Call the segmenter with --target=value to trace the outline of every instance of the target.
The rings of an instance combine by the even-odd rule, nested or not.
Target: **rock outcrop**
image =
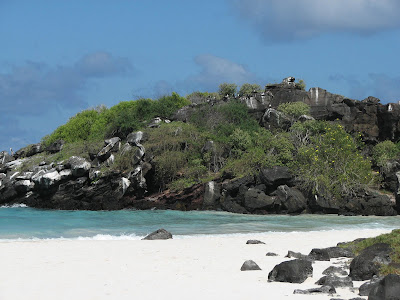
[[[296,283],[301,283],[305,281],[308,277],[312,276],[313,268],[310,261],[306,260],[298,259],[289,261],[283,262],[275,266],[268,276],[269,281],[274,281]]]
[[[349,276],[354,280],[367,280],[372,279],[374,275],[379,275],[380,266],[383,264],[389,264],[391,261],[390,255],[393,251],[389,245],[384,243],[378,243],[366,248],[357,256],[353,259],[350,265],[350,272]]]
[[[0,204],[9,204],[21,202],[34,207],[64,209],[120,209],[124,208],[193,210],[198,209],[221,210],[237,213],[268,214],[275,213],[291,214],[308,213],[331,213],[349,215],[380,215],[385,216],[396,215],[400,210],[400,162],[390,161],[382,173],[384,180],[383,187],[394,193],[392,197],[368,190],[363,190],[339,200],[333,197],[325,197],[315,192],[303,190],[298,184],[294,175],[285,167],[277,166],[262,169],[257,175],[234,179],[226,174],[205,184],[198,184],[181,191],[164,191],[158,194],[159,188],[156,183],[154,164],[142,144],[149,138],[141,131],[129,133],[125,141],[116,136],[104,141],[104,145],[89,153],[89,157],[72,157],[64,162],[52,165],[44,162],[26,169],[26,165],[32,164],[31,158],[43,152],[56,153],[63,149],[65,141],[59,140],[46,147],[40,143],[28,146],[11,154],[5,151],[0,153]],[[266,91],[236,98],[246,104],[250,113],[259,120],[260,124],[268,128],[287,128],[296,120],[276,110],[279,104],[290,102],[304,102],[311,106],[311,116],[302,115],[297,120],[304,121],[314,119],[340,122],[348,132],[359,132],[368,146],[385,139],[396,141],[400,138],[400,104],[381,105],[378,98],[368,97],[362,101],[358,101],[334,94],[320,88],[312,88],[308,91],[302,90],[292,77],[288,77],[278,84],[266,85]],[[224,100],[209,99],[203,103],[184,107],[176,112],[172,119],[187,122],[194,112],[208,109],[212,106],[224,105]],[[208,170],[219,173],[223,161],[229,154],[216,152],[216,142],[209,140],[203,146],[202,153],[213,158]],[[113,170],[104,173],[105,166],[111,169],[119,155],[128,153],[132,161],[126,162],[125,170]],[[151,128],[156,128],[171,121],[157,117],[145,125]]]
[[[151,233],[143,238],[142,240],[161,240],[172,239],[172,234],[166,230],[162,228]]]

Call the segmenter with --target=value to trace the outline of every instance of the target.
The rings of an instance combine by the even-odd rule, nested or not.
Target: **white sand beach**
[[[250,234],[229,236],[201,236],[159,241],[125,240],[102,241],[98,240],[51,240],[16,242],[0,242],[0,300],[32,299],[49,300],[89,300],[113,299],[117,300],[130,299],[208,299],[331,299],[330,295],[303,295],[293,294],[293,290],[299,288],[303,289],[315,287],[314,283],[320,278],[323,270],[333,262],[318,262],[314,264],[314,275],[302,284],[267,282],[268,274],[275,265],[285,260],[284,256],[291,250],[308,254],[311,249],[332,246],[338,242],[351,240],[361,237],[369,237],[388,232],[387,230],[347,230],[345,231]],[[240,271],[241,264],[251,258],[261,267],[262,271]],[[356,296],[347,290],[337,289],[339,295],[347,299]],[[247,239],[258,239],[266,243],[265,245],[246,245]],[[275,252],[280,256],[274,257],[266,256],[266,252]]]

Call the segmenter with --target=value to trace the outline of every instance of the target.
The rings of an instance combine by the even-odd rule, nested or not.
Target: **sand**
[[[133,299],[207,299],[331,299],[330,295],[303,295],[293,294],[293,289],[317,287],[314,283],[321,277],[322,271],[334,262],[318,262],[314,264],[314,275],[302,284],[267,282],[268,274],[276,264],[286,260],[285,256],[289,250],[308,254],[311,249],[332,246],[341,241],[347,241],[362,237],[369,237],[388,232],[387,230],[347,230],[343,231],[248,234],[229,236],[202,236],[182,238],[176,237],[172,240],[158,241],[126,240],[53,240],[0,242],[0,300],[36,299],[45,300],[66,299],[70,300]],[[262,271],[240,271],[241,264],[251,258],[261,267]],[[334,297],[340,296],[348,299],[357,295],[343,289],[337,289],[338,293]],[[265,245],[246,245],[247,239],[258,239],[264,241]],[[274,257],[266,256],[266,252],[275,252],[280,256]]]

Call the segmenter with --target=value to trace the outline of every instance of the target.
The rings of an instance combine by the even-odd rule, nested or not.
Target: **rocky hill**
[[[104,135],[105,139],[90,140],[85,137],[77,142],[65,139],[51,140],[54,135],[40,143],[23,148],[14,153],[2,152],[0,156],[0,205],[22,203],[38,208],[99,210],[130,209],[224,210],[232,212],[265,214],[276,213],[328,213],[378,215],[396,215],[400,210],[399,189],[400,167],[396,145],[400,136],[400,104],[381,105],[378,98],[371,97],[358,101],[334,94],[320,88],[302,89],[289,77],[279,84],[267,85],[263,91],[244,96],[228,95],[220,98],[210,95],[202,97],[194,104],[176,106],[176,110],[130,125],[118,126]],[[61,138],[67,129],[63,126],[57,133]],[[386,143],[393,154],[387,156]],[[89,112],[96,117],[104,112]],[[305,106],[308,114],[299,114]],[[146,105],[155,104],[150,101],[141,101]],[[291,106],[284,103],[296,103]]]

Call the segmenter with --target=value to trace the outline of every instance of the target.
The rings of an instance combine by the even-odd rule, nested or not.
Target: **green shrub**
[[[191,124],[180,122],[174,122],[167,124],[162,124],[158,129],[147,129],[148,139],[144,144],[148,157],[154,157],[153,161],[155,166],[155,175],[159,183],[162,190],[177,180],[187,183],[190,182],[196,183],[203,177],[208,175],[208,170],[206,164],[202,159],[201,154],[201,150],[206,140],[204,136],[200,133],[198,129]]]
[[[159,99],[155,102],[155,111],[158,117],[169,118],[179,109],[185,106],[190,104],[190,101],[188,100],[184,97],[178,96],[180,95],[174,92],[169,96],[164,96]]]
[[[237,91],[237,85],[233,83],[223,83],[219,85],[219,90],[218,92],[221,97],[223,97],[227,95],[231,97],[235,96],[235,95]]]
[[[190,101],[191,103],[195,104],[199,104],[204,103],[208,100],[220,100],[220,95],[217,93],[213,93],[196,91],[186,96],[186,99]]]
[[[249,96],[253,95],[254,92],[259,93],[263,92],[262,91],[261,86],[257,84],[244,83],[241,87],[239,91],[239,94],[242,96]]]
[[[283,103],[278,106],[277,110],[278,110],[286,114],[295,118],[297,118],[301,116],[302,115],[309,115],[310,113],[310,106],[303,102],[290,102],[286,103]]]
[[[292,164],[293,158],[294,147],[288,138],[288,134],[282,133],[274,135],[269,131],[260,127],[257,131],[246,131],[236,128],[230,137],[231,143],[231,154],[228,159],[224,170],[237,176],[254,175],[258,173],[261,169],[278,165],[283,166],[288,166]]]
[[[371,164],[369,160],[363,157],[357,147],[357,140],[347,133],[340,124],[333,124],[325,123],[324,132],[311,136],[309,144],[302,145],[298,148],[293,169],[302,183],[304,188],[312,190],[315,193],[319,193],[329,197],[335,197],[339,199],[345,194],[349,195],[353,193],[358,189],[372,183],[374,179],[371,170]]]
[[[73,117],[69,119],[67,123],[58,127],[53,133],[47,136],[42,139],[42,143],[47,146],[56,141],[61,139],[68,143],[79,141],[83,141],[88,140],[92,132],[92,126],[96,121],[101,113],[94,110],[86,110],[79,113]]]
[[[300,88],[301,90],[305,90],[306,86],[306,84],[304,80],[303,79],[299,79],[297,83],[296,82],[296,87]]]
[[[396,159],[399,158],[400,150],[398,146],[390,140],[386,140],[386,141],[381,142],[374,146],[372,150],[372,156],[377,166],[382,167],[384,167],[386,163],[390,160]]]
[[[172,95],[164,96],[157,100],[145,99],[140,99],[133,101],[122,101],[109,109],[102,106],[97,108],[83,111],[74,116],[65,124],[60,126],[51,134],[43,138],[43,142],[45,146],[49,145],[57,140],[62,139],[68,143],[90,140],[100,140],[114,136],[119,136],[123,138],[131,132],[142,128],[153,118],[157,116],[168,118],[180,108],[191,103],[185,98],[180,96],[176,93],[172,93]]]

